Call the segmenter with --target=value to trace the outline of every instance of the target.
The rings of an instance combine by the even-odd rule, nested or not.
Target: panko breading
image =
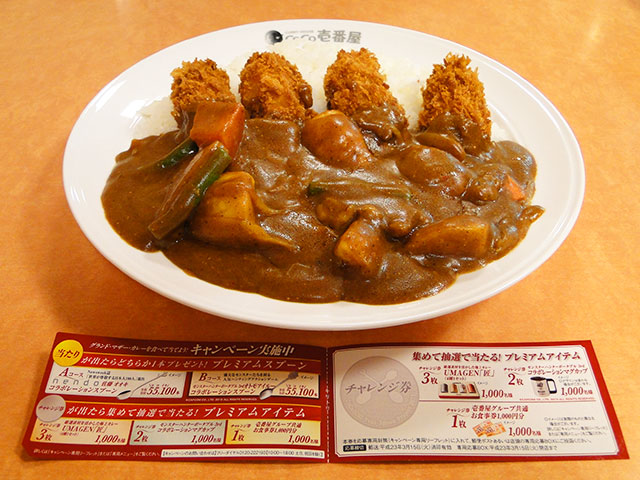
[[[312,113],[311,109],[313,102],[311,86],[305,81],[295,65],[291,64],[285,57],[279,54],[270,52],[259,53],[255,52],[247,61],[240,75],[239,91],[242,103],[248,112],[251,118],[263,118],[301,122]]]
[[[375,55],[364,47],[357,51],[350,51],[340,50],[335,61],[328,68],[324,80],[324,87],[328,108],[339,110],[349,116],[366,110],[370,110],[376,107],[389,107],[406,125],[406,115],[404,109],[391,92],[385,76],[380,70],[380,65]]]
[[[200,60],[196,59],[191,62],[182,62],[182,66],[175,69],[171,72],[173,79],[170,98],[174,106],[173,115],[176,119],[180,118],[183,112],[195,112],[198,103],[209,101],[222,101],[235,102],[236,98],[231,91],[228,74],[210,59]]]
[[[423,103],[418,122],[419,128],[426,129],[435,117],[447,113],[456,114],[469,119],[476,123],[486,135],[490,136],[491,132],[490,112],[487,108],[483,85],[479,79],[477,71],[469,68],[470,61],[468,57],[449,53],[445,58],[443,64],[435,65],[433,71],[422,90]]]

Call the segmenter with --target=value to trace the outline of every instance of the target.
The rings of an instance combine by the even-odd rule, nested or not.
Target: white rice
[[[294,40],[290,40],[276,44],[265,50],[281,54],[297,67],[303,77],[312,87],[314,103],[313,108],[319,112],[326,110],[326,101],[323,88],[323,80],[327,68],[334,61],[339,50],[345,48],[339,44],[334,44]],[[410,127],[416,127],[422,100],[421,90],[433,67],[416,65],[406,59],[376,55],[392,92],[405,109]],[[176,128],[176,123],[171,115],[172,107],[171,100],[167,97],[143,107],[134,120],[133,128],[134,138],[141,138],[162,133]],[[226,70],[230,78],[230,85],[238,100],[239,76],[248,58],[252,55],[253,51],[237,56],[228,66],[218,65]],[[494,140],[507,138],[506,132],[493,122],[492,128]]]
[[[152,135],[156,135],[176,129],[177,125],[171,113],[173,109],[173,104],[168,96],[144,106],[139,110],[133,120],[132,128],[133,138],[139,139],[147,137]]]

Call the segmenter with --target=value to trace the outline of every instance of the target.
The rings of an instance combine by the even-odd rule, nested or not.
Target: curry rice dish
[[[332,302],[341,300],[371,304],[401,303],[436,294],[452,284],[459,274],[477,269],[513,250],[544,210],[530,203],[535,189],[536,162],[531,154],[516,142],[491,140],[491,122],[482,84],[467,57],[450,54],[435,68],[422,89],[422,105],[417,127],[410,128],[403,108],[392,94],[375,55],[366,49],[340,52],[325,74],[323,86],[328,109],[320,114],[312,109],[311,87],[285,56],[269,52],[252,54],[240,74],[239,104],[230,88],[228,74],[209,59],[186,62],[174,70],[171,97],[178,130],[133,141],[129,149],[118,156],[101,198],[108,221],[121,237],[137,249],[159,251],[187,273],[220,286],[289,301],[306,302]]]

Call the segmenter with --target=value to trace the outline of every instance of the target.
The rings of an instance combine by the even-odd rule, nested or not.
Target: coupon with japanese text
[[[177,342],[110,338],[61,333],[55,339],[23,443],[28,453],[37,458],[189,461],[248,459],[318,462],[528,460],[543,459],[628,458],[622,435],[590,342],[542,344],[458,345],[443,344],[347,346],[330,348],[285,343]]]
[[[326,349],[317,347],[288,344],[262,343],[236,343],[172,342],[106,338],[60,333],[56,338],[24,444],[27,451],[35,457],[54,458],[150,460],[204,460],[240,458],[326,460],[327,444]]]
[[[577,342],[573,344],[499,345],[386,345],[358,346],[332,349],[330,363],[333,370],[331,408],[331,461],[428,459],[436,461],[509,460],[592,458],[628,458],[620,428],[589,342]]]

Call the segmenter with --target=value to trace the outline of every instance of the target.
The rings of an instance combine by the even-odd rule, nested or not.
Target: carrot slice
[[[503,186],[515,202],[516,201],[521,201],[525,199],[525,195],[524,191],[520,185],[510,175],[506,175]]]
[[[206,102],[200,104],[197,108],[190,134],[190,138],[197,143],[200,148],[218,141],[222,143],[233,159],[237,151],[243,134],[245,118],[245,109],[241,104],[229,102]]]

